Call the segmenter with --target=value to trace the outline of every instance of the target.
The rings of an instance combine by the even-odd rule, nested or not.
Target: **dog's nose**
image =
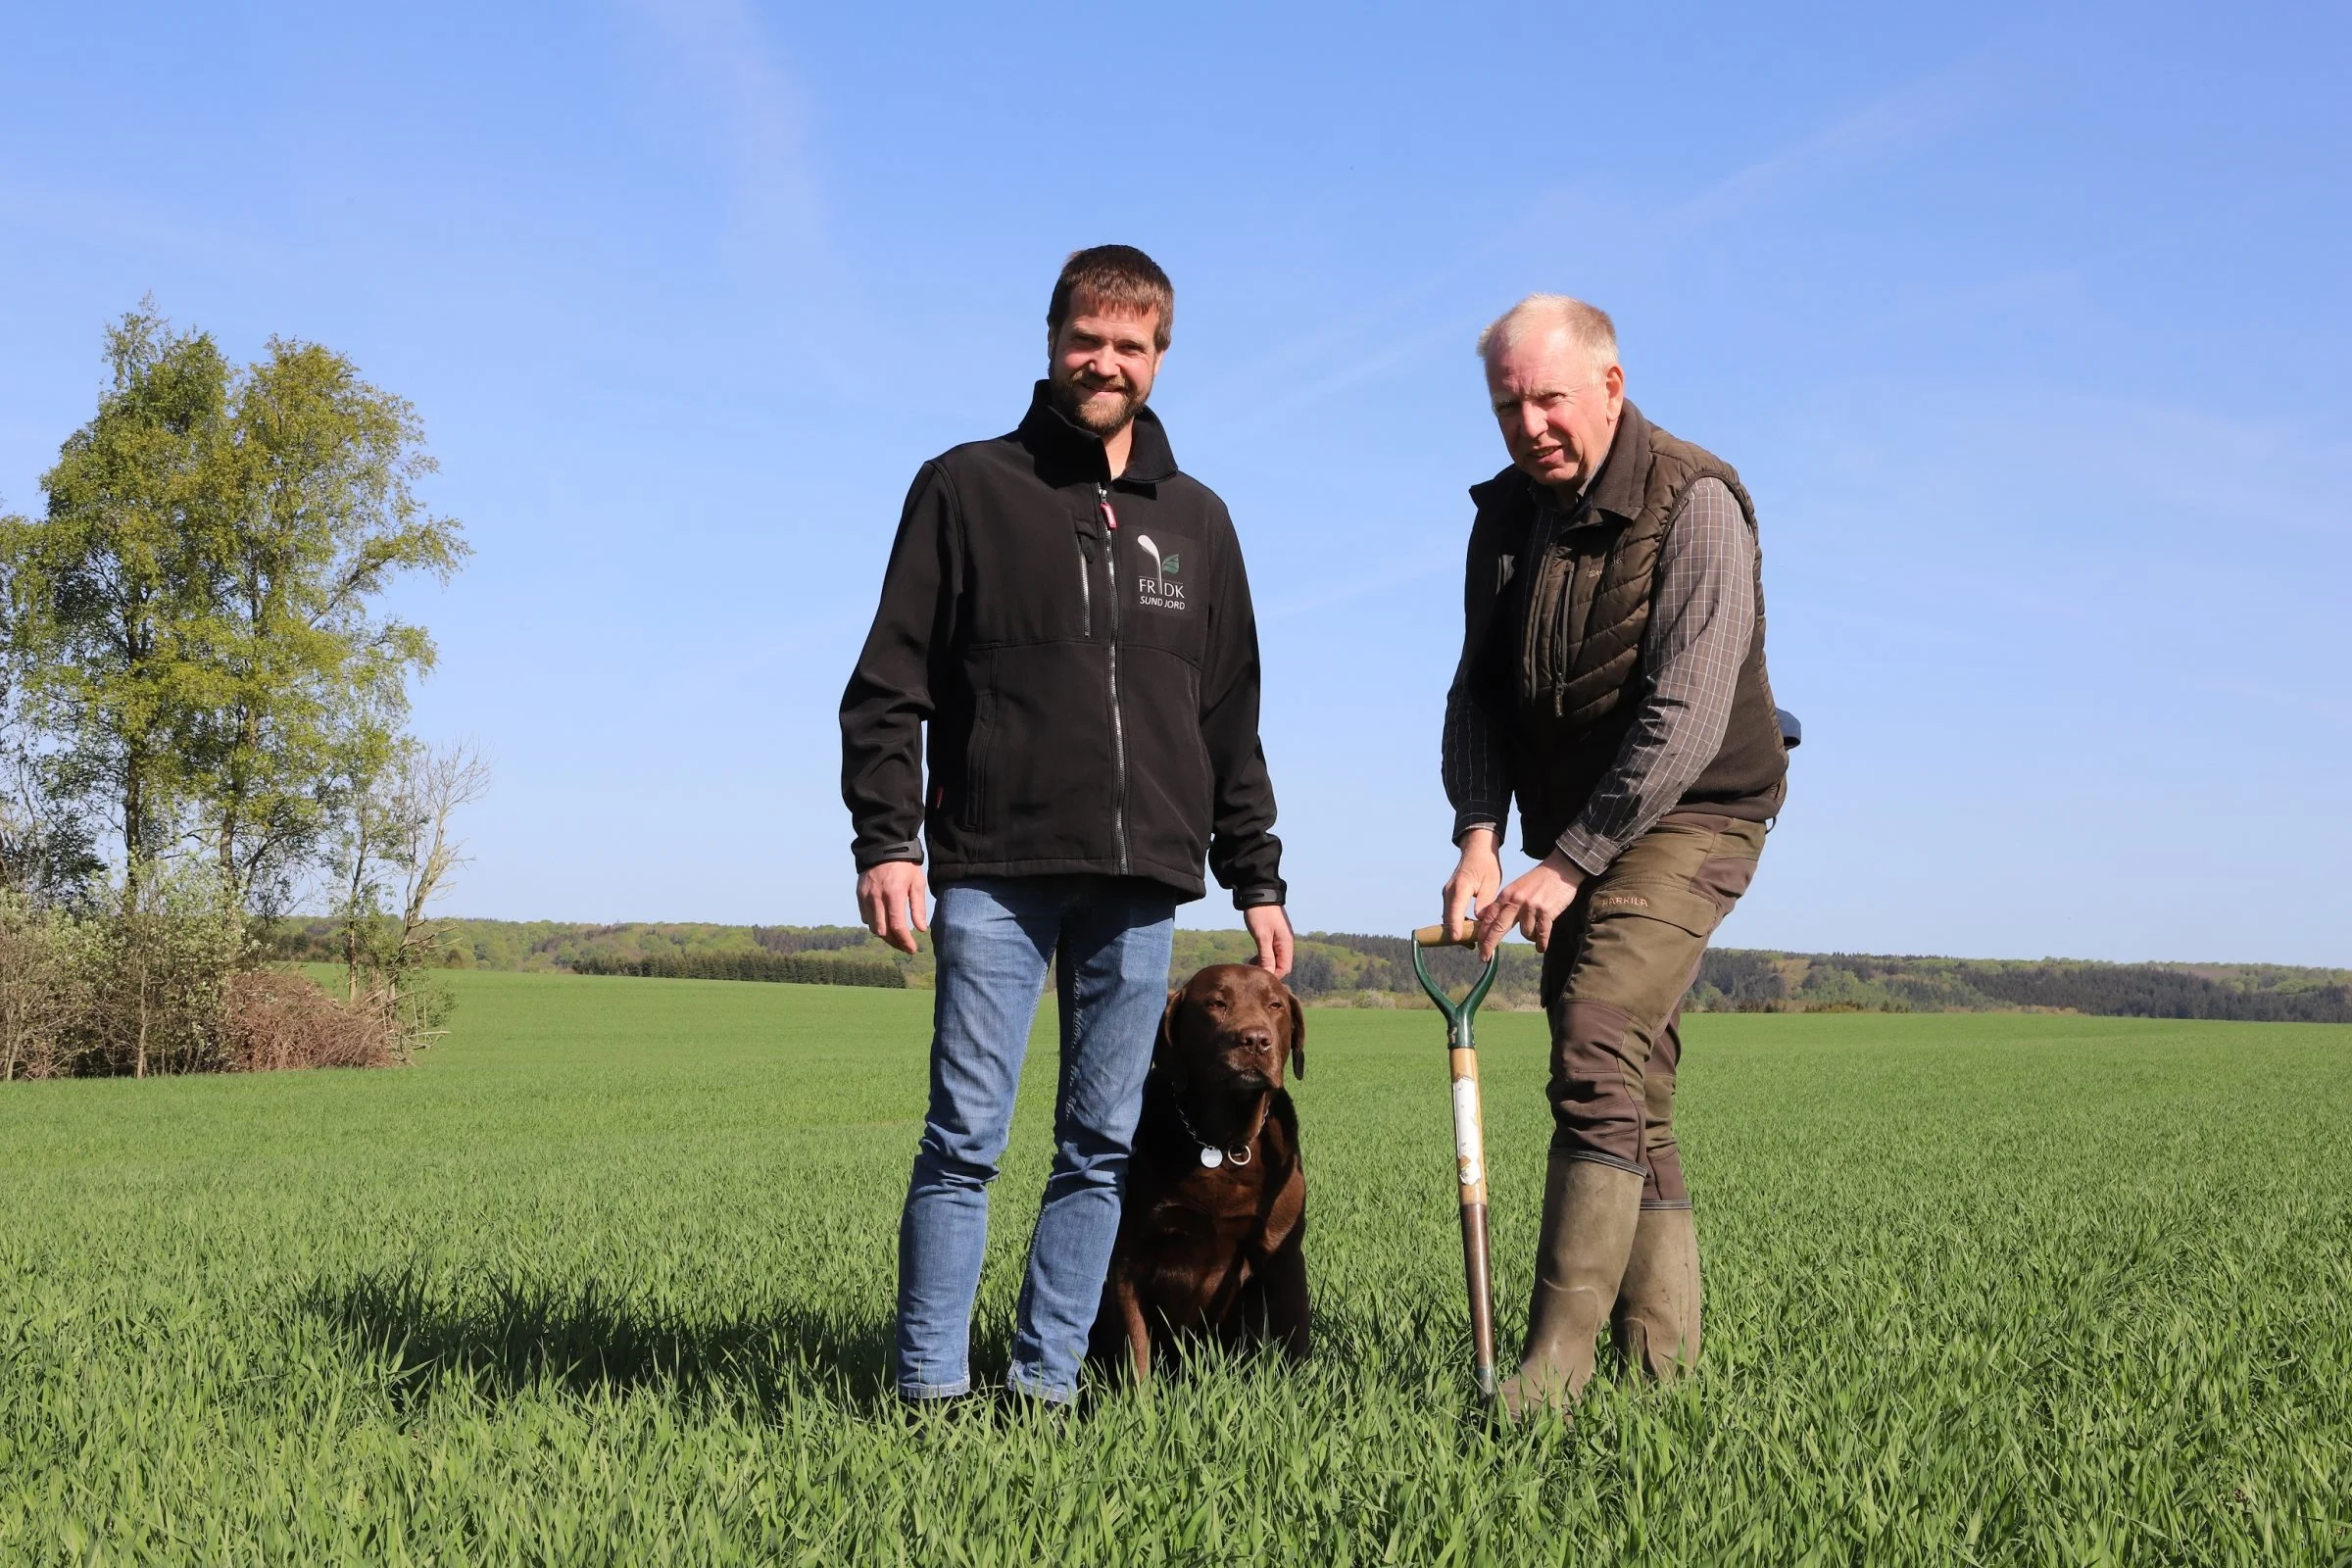
[[[1269,1054],[1274,1046],[1271,1030],[1264,1028],[1241,1030],[1240,1037],[1241,1043],[1247,1048],[1261,1054]]]

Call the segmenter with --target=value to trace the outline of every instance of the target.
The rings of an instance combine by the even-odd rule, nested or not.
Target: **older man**
[[[1559,295],[1532,295],[1497,319],[1478,339],[1491,399],[1512,466],[1477,487],[1465,585],[1466,639],[1446,710],[1442,763],[1461,858],[1443,894],[1449,927],[1475,911],[1482,954],[1515,926],[1545,952],[1542,990],[1553,1037],[1548,1097],[1555,1112],[1529,1331],[1520,1367],[1500,1391],[1509,1412],[1571,1409],[1592,1374],[1602,1324],[1629,1364],[1661,1379],[1695,1361],[1700,1338],[1699,1254],[1672,1126],[1679,1006],[1713,930],[1748,886],[1785,790],[1786,755],[1765,667],[1760,567],[1753,505],[1729,465],[1650,423],[1626,398],[1612,322],[1601,310]],[[1503,887],[1496,848],[1514,798],[1533,869]]]

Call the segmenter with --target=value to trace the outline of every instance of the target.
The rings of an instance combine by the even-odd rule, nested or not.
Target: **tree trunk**
[[[135,753],[127,760],[123,791],[124,895],[124,916],[136,915],[140,902],[139,875],[142,862],[141,844],[143,833],[143,803],[138,761]]]
[[[353,846],[353,870],[345,913],[344,937],[347,970],[347,1003],[356,1008],[361,962],[360,942],[360,903],[369,849],[365,819],[366,806],[363,801],[355,809],[362,813],[355,834]]]
[[[228,881],[230,893],[240,908],[245,908],[252,864],[239,865],[238,849],[242,825],[241,808],[248,797],[250,781],[246,768],[260,745],[258,713],[249,706],[240,710],[237,725],[238,743],[228,767],[226,789],[222,802],[218,853],[220,870]],[[247,857],[249,863],[258,857]]]

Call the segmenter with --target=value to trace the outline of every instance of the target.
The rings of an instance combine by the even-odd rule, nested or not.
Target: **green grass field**
[[[921,1109],[928,993],[462,973],[454,1034],[415,1070],[17,1085],[0,1092],[0,1562],[556,1563],[2352,1562],[2352,1028],[1990,1015],[1704,1015],[1690,1022],[1682,1121],[1708,1271],[1706,1366],[1678,1390],[1600,1386],[1576,1427],[1492,1432],[1469,1391],[1442,1054],[1430,1012],[1316,1011],[1300,1087],[1319,1346],[1311,1367],[1205,1366],[1146,1396],[1116,1392],[1070,1420],[975,1404],[909,1422],[884,1395],[897,1209]],[[1497,1014],[1483,1027],[1505,1347],[1522,1324],[1545,1133],[1540,1018]],[[1001,1376],[1020,1253],[1046,1164],[1052,1052],[1037,1052],[1000,1198],[976,1360]]]

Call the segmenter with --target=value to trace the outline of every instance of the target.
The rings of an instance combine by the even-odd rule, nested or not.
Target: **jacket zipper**
[[[1092,566],[1090,541],[1086,536],[1080,534],[1078,542],[1081,569],[1080,575],[1084,636],[1091,640],[1092,633],[1091,571]]]
[[[1117,872],[1123,876],[1129,874],[1129,850],[1125,811],[1127,796],[1127,771],[1119,686],[1118,663],[1120,620],[1115,560],[1116,515],[1110,504],[1108,484],[1098,481],[1098,504],[1105,525],[1105,573],[1108,589],[1109,642],[1107,650],[1108,690],[1113,733],[1114,760],[1113,818]]]
[[[1546,645],[1544,610],[1553,563],[1555,532],[1544,514],[1540,512],[1530,530],[1529,568],[1523,594],[1523,615],[1520,651],[1522,692],[1538,706],[1542,703],[1546,679],[1556,680],[1556,669],[1548,667],[1543,652]],[[1559,693],[1551,691],[1556,710]]]

